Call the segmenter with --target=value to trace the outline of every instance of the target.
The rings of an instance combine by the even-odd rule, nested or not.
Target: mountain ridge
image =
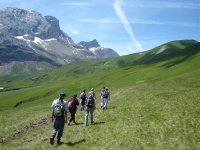
[[[119,56],[118,53],[116,53],[113,49],[109,48],[105,48],[100,45],[97,41],[96,39],[93,40],[88,42],[82,41],[77,44],[79,44],[84,46],[88,48],[96,57],[97,58],[110,58]]]
[[[28,10],[16,8],[8,7],[0,11],[0,56],[1,64],[11,63],[12,61],[16,62],[33,61],[41,62],[46,62],[53,66],[58,66],[70,63],[74,61],[85,59],[94,59],[98,57],[87,48],[73,41],[72,38],[65,33],[61,30],[59,24],[59,20],[53,16],[44,16],[40,13],[36,11],[32,10]],[[107,55],[106,55],[101,58],[107,58]],[[29,58],[28,54],[32,54]],[[5,60],[6,57],[9,60]],[[15,55],[12,54],[15,52]],[[112,57],[111,55],[108,56]]]

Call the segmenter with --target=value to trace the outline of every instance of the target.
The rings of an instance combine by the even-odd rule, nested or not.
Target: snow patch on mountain
[[[54,38],[50,38],[52,39],[48,39],[44,40],[48,42],[58,40]]]
[[[90,50],[90,51],[94,53],[95,53],[96,48],[94,47],[88,49]]]
[[[42,46],[45,50],[47,50],[47,46],[46,48],[47,44],[48,43],[46,43],[41,39],[37,37],[35,37],[33,42],[37,44]]]
[[[156,55],[161,53],[167,49],[167,45],[165,45],[161,47],[156,53]]]

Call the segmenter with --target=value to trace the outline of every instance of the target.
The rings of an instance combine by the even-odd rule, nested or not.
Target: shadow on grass
[[[179,64],[182,63],[190,58],[191,57],[184,57],[184,58],[170,62],[167,63],[161,66],[162,67],[169,68]]]
[[[91,125],[94,125],[105,124],[105,122],[95,122]]]
[[[118,107],[114,106],[110,106],[110,107],[107,108],[109,109],[116,109]]]
[[[56,145],[58,146],[65,145],[70,146],[74,146],[78,144],[82,143],[86,141],[85,139],[82,139],[74,142],[68,141],[70,142],[63,142],[62,144]]]
[[[200,52],[200,42],[199,42],[194,45],[190,47],[183,49],[181,54],[178,56],[182,56],[184,57],[178,60],[175,60],[167,63],[161,66],[162,67],[169,68],[184,62],[186,61],[195,55]]]
[[[74,123],[76,124],[73,123],[68,126],[70,126],[83,125],[85,123],[81,122],[78,122],[80,123]]]

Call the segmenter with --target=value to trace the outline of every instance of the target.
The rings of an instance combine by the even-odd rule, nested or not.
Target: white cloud
[[[81,33],[77,30],[71,30],[71,34],[72,33],[76,35],[80,34]]]
[[[200,4],[199,2],[195,3],[189,2],[174,2],[170,1],[172,2],[166,1],[146,1],[142,0],[144,1],[139,0],[141,1],[130,1],[129,3],[129,0],[126,4],[126,6],[135,7],[145,7],[160,8],[170,8],[185,9],[198,9],[200,8]]]
[[[154,25],[161,25],[172,26],[187,27],[198,27],[199,25],[198,23],[186,22],[169,21],[165,21],[153,20],[146,20],[140,19],[136,19],[134,20],[130,20],[129,23],[137,24],[141,24]]]
[[[143,50],[140,43],[138,42],[140,41],[137,41],[133,30],[132,30],[129,22],[125,15],[120,6],[120,1],[118,0],[116,0],[114,4],[113,5],[115,12],[121,21],[124,26],[124,27],[126,31],[129,35],[131,39],[135,45],[136,49],[139,51],[143,51]]]
[[[156,25],[171,26],[188,27],[199,27],[199,24],[198,23],[186,22],[168,21],[151,20],[137,19],[131,20],[129,18],[129,24],[139,24]],[[117,24],[121,23],[121,21],[115,18],[105,18],[95,19],[91,19],[81,18],[83,19],[78,19],[76,20],[80,22],[93,23],[110,24]]]

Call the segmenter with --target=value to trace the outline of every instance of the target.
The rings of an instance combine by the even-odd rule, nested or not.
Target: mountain
[[[116,53],[113,49],[109,48],[107,48],[101,47],[101,46],[97,41],[95,38],[94,40],[87,42],[82,41],[77,44],[79,44],[83,46],[88,48],[96,57],[97,58],[110,58],[119,56],[118,53]]]
[[[118,57],[111,60],[110,63],[117,63],[120,67],[136,65],[147,64],[149,64],[164,61],[172,59],[177,57],[184,58],[188,58],[194,55],[199,52],[200,52],[200,42],[193,40],[177,40],[175,41],[171,41],[163,44],[147,51],[141,52],[136,53],[125,56]]]
[[[197,49],[190,48],[193,46],[197,44],[199,44],[199,42],[194,40],[175,40],[177,41],[172,41],[161,45],[143,53],[139,53],[142,57],[135,62],[136,64],[139,63],[139,64],[144,63],[153,63],[165,60],[167,60],[174,57],[180,56],[193,54],[194,50],[196,52],[200,50],[199,48]]]
[[[44,64],[45,63],[49,64],[52,66],[58,66],[69,63],[73,61],[84,59],[90,59],[99,58],[95,53],[91,52],[88,48],[84,46],[74,42],[71,37],[70,37],[60,29],[59,24],[59,20],[52,16],[43,16],[38,12],[32,10],[28,10],[13,8],[8,7],[0,11],[0,64],[5,65],[9,64],[14,62],[14,64],[18,63],[29,64],[35,62]],[[110,52],[111,51],[104,51],[101,58],[107,58]]]

